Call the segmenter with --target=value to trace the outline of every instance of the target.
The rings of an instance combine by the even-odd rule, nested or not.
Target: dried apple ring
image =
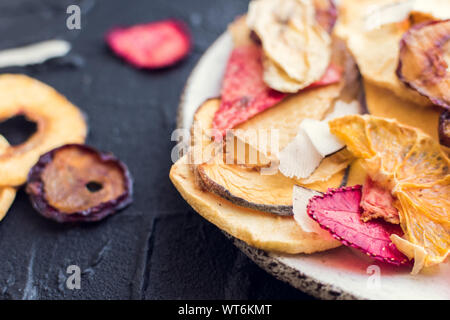
[[[30,171],[26,191],[29,195],[33,206],[41,215],[59,222],[97,221],[112,214],[128,205],[132,202],[132,178],[125,164],[109,153],[102,153],[90,147],[84,145],[70,144],[55,149],[41,156],[38,162]]]
[[[55,90],[39,81],[24,75],[5,74],[0,76],[0,117],[1,121],[20,115],[37,124],[37,131],[25,142],[16,146],[9,146],[0,156],[0,186],[19,186],[26,182],[27,176],[30,169],[38,160],[39,156],[59,146],[70,143],[84,143],[87,133],[87,126],[81,111]]]
[[[17,192],[16,188],[12,187],[0,187],[0,221],[4,218],[9,209],[14,201]],[[4,137],[0,135],[0,154],[6,150],[9,146],[8,142]]]

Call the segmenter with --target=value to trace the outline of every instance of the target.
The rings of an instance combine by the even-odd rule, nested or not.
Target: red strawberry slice
[[[223,134],[225,134],[227,129],[231,129],[249,119],[259,113],[275,105],[289,95],[272,89],[265,84],[263,80],[263,67],[262,60],[263,52],[261,47],[257,45],[247,45],[234,48],[232,53],[228,62],[224,78],[221,95],[221,104],[214,117],[213,123],[213,127]],[[334,66],[330,66],[322,78],[318,82],[314,83],[308,88],[312,88],[326,85],[338,82],[341,78],[341,70]]]
[[[310,201],[307,208],[308,215],[313,219],[319,223],[322,228],[329,231],[333,237],[342,242],[344,245],[356,248],[377,260],[383,261],[398,266],[411,264],[406,256],[397,249],[390,239],[390,235],[395,234],[400,236],[403,234],[400,227],[380,220],[373,220],[365,223],[361,221],[361,216],[362,210],[360,205],[362,194],[362,187],[359,185],[352,187],[348,187],[337,189],[330,189],[323,195],[313,197]]]
[[[174,64],[187,56],[191,48],[191,38],[187,27],[183,22],[172,19],[137,25],[126,28],[115,28],[108,32],[106,36],[106,41],[112,50],[119,56],[123,58],[131,64],[139,68],[157,69],[167,67]]]

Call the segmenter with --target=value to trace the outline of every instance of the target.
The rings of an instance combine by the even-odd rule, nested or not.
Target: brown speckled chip
[[[41,156],[37,164],[30,170],[26,191],[29,195],[34,208],[45,217],[60,222],[97,221],[123,208],[132,202],[132,178],[126,166],[111,154],[103,153],[85,145],[69,144],[53,150]]]

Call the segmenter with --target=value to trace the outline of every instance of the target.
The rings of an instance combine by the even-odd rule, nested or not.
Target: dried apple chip
[[[18,186],[26,182],[28,172],[37,161],[41,155],[55,148],[68,143],[83,143],[87,134],[87,126],[83,115],[80,110],[52,88],[32,78],[22,75],[5,74],[0,76],[0,120],[5,120],[21,114],[37,124],[37,131],[25,142],[16,146],[9,146],[0,156],[0,186]]]
[[[449,212],[450,204],[448,200],[450,195],[450,160],[442,150],[438,142],[418,129],[402,125],[395,121],[366,115],[367,116],[348,116],[334,120],[330,122],[330,131],[344,141],[355,156],[362,159],[369,175],[372,179],[383,184],[391,192],[394,199],[394,206],[399,210],[400,224],[404,232],[404,241],[396,241],[402,245],[398,248],[411,258],[415,258],[415,264],[414,273],[425,267],[430,266],[444,261],[450,249],[450,219]],[[411,252],[416,252],[418,256],[411,256]],[[363,152],[353,147],[359,146]],[[421,248],[424,250],[417,250],[413,248]]]
[[[305,0],[255,0],[250,3],[247,19],[248,25],[260,38],[265,55],[275,64],[269,69],[271,76],[265,76],[266,83],[271,87],[274,79],[273,88],[280,87],[279,80],[284,78],[296,83],[296,91],[307,87],[323,76],[330,62],[331,56],[331,40],[326,30],[317,23],[313,1]],[[285,76],[272,76],[278,73],[280,69]]]
[[[132,201],[132,178],[126,166],[111,154],[101,153],[90,147],[84,145],[70,144],[53,150],[43,155],[29,173],[28,182],[26,190],[30,197],[33,207],[43,216],[58,222],[97,221],[129,205]]]

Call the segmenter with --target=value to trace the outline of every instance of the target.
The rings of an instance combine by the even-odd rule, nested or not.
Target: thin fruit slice
[[[176,20],[171,19],[137,25],[125,28],[115,28],[109,31],[106,36],[106,40],[111,49],[118,55],[136,67],[140,68],[157,69],[170,66],[178,62],[187,56],[191,49],[191,38],[187,27],[183,22]]]
[[[23,75],[4,74],[0,76],[0,120],[5,120],[21,114],[37,124],[37,131],[25,142],[19,145],[8,147],[0,156],[0,185],[7,186],[19,186],[26,182],[28,172],[37,161],[41,155],[55,148],[68,143],[84,143],[87,133],[87,126],[83,115],[80,110],[52,88],[36,80]]]
[[[446,110],[442,112],[442,113],[439,120],[439,139],[441,144],[445,146],[450,148],[450,110]]]
[[[396,248],[390,239],[391,234],[401,235],[402,231],[398,226],[387,223],[383,221],[370,221],[365,223],[361,221],[361,186],[355,186],[338,189],[329,190],[326,194],[312,198],[307,208],[308,215],[317,222],[324,229],[329,231],[334,237],[345,245],[358,249],[375,259],[399,266],[409,264],[408,258]]]
[[[313,1],[283,0],[258,0],[250,2],[247,19],[248,26],[260,37],[265,55],[283,71],[288,77],[300,83],[300,89],[305,88],[322,77],[330,62],[331,54],[331,39],[327,32],[316,22]]]
[[[388,189],[396,200],[394,204],[399,212],[401,226],[404,232],[404,239],[414,245],[421,247],[426,253],[426,257],[417,257],[416,262],[423,261],[423,266],[415,265],[415,272],[422,267],[427,267],[444,261],[450,250],[450,227],[448,215],[450,204],[447,200],[450,194],[449,186],[450,178],[450,160],[442,150],[438,142],[417,129],[401,125],[397,121],[367,116],[349,116],[330,121],[330,130],[346,143],[349,150],[357,157],[363,159],[365,169],[371,178],[377,182],[384,188]]]
[[[323,239],[314,234],[306,233],[300,228],[292,217],[282,217],[267,213],[238,206],[212,193],[204,191],[195,184],[193,174],[187,164],[187,157],[182,157],[177,163],[172,166],[170,173],[170,179],[183,197],[193,208],[196,211],[206,219],[224,231],[254,247],[265,250],[291,254],[302,253],[310,253],[322,251],[337,247],[341,244],[334,239],[330,240]]]
[[[380,186],[370,178],[367,178],[363,186],[361,205],[362,209],[364,210],[362,214],[361,219],[365,222],[375,219],[381,218],[390,223],[394,224],[398,224],[400,223],[398,211],[394,205],[394,199],[391,194],[390,191]]]
[[[223,159],[219,156],[212,161],[197,166],[197,172],[201,179],[203,188],[224,198],[239,206],[250,208],[260,211],[273,213],[279,215],[285,216],[292,215],[292,209],[293,201],[292,194],[294,185],[299,184],[295,179],[290,179],[279,172],[272,174],[266,174],[238,165],[226,164],[220,161]],[[343,169],[333,175],[329,176],[325,181],[317,182],[302,186],[313,190],[324,191],[331,187],[338,187],[342,182],[344,175]]]
[[[400,51],[399,62],[397,72],[399,79],[418,92],[428,98],[435,104],[450,109],[450,73],[448,69],[450,61],[450,19],[443,21],[437,21],[425,22],[414,26],[405,33],[400,43]]]
[[[30,171],[26,190],[30,197],[33,207],[43,216],[58,222],[77,222],[82,221],[87,222],[100,220],[124,208],[132,202],[132,178],[126,166],[111,154],[101,153],[90,147],[83,145],[70,144],[55,149],[43,155],[38,162]]]
[[[16,193],[17,193],[17,189],[13,187],[0,187],[0,221],[5,217],[15,199]],[[9,145],[8,141],[1,135],[0,136],[0,155],[8,149]]]

